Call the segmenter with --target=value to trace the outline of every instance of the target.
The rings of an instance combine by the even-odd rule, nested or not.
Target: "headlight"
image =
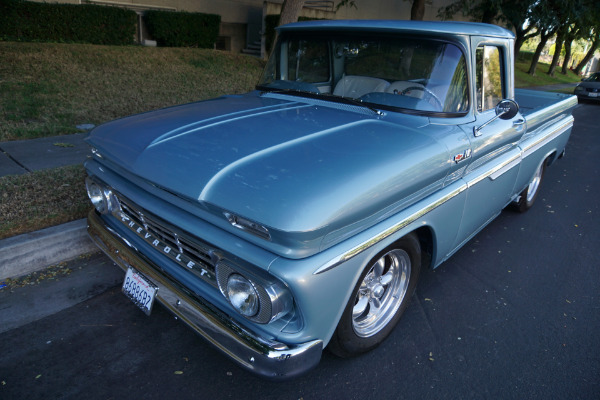
[[[259,305],[259,297],[257,292],[252,283],[242,276],[238,274],[231,274],[227,281],[227,297],[234,308],[241,314],[247,317],[252,317],[258,313]]]
[[[263,324],[272,322],[293,311],[293,299],[287,288],[283,284],[267,274],[257,275],[244,272],[236,266],[225,260],[220,260],[216,266],[216,275],[219,288],[221,292],[236,311],[245,317],[255,322]]]
[[[100,213],[106,213],[108,207],[106,199],[104,195],[103,190],[100,185],[95,182],[88,177],[85,181],[86,185],[87,192],[90,199],[96,209]]]
[[[120,208],[118,201],[116,197],[109,188],[105,188],[95,181],[88,176],[85,181],[88,195],[92,203],[96,209],[99,213],[106,214],[111,213],[119,208]]]

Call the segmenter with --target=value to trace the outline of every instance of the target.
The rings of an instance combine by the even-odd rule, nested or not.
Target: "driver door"
[[[467,198],[455,246],[462,245],[499,214],[511,199],[520,166],[521,154],[517,144],[525,131],[525,122],[520,113],[508,121],[499,118],[482,128],[481,126],[496,116],[495,106],[503,99],[514,97],[512,91],[512,82],[506,79],[507,71],[511,71],[507,61],[512,59],[512,43],[495,42],[488,39],[472,38],[472,45],[475,50],[473,63],[476,67],[474,73],[476,110],[474,123],[465,124],[462,128],[466,131],[471,143],[470,157],[464,161],[468,163],[463,178],[467,183]]]

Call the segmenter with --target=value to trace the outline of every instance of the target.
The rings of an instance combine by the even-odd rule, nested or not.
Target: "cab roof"
[[[471,35],[496,37],[510,39],[514,39],[514,34],[510,31],[497,25],[469,22],[455,22],[396,20],[316,20],[288,24],[277,28],[281,32],[287,32],[307,30],[331,31],[356,31],[391,32],[400,32],[405,33],[410,32],[444,34],[445,33],[452,35]]]

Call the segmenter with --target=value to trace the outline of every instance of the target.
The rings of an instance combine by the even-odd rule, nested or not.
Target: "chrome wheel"
[[[530,183],[527,188],[527,194],[526,199],[528,203],[531,203],[534,199],[537,193],[542,177],[544,170],[544,164],[542,164],[537,171],[535,175]]]
[[[545,168],[547,163],[545,159],[536,171],[532,179],[524,190],[522,191],[513,204],[513,208],[517,211],[522,213],[525,212],[532,207],[539,193],[540,186],[544,176]]]
[[[360,277],[357,281],[345,307],[337,327],[328,345],[331,352],[341,357],[350,357],[369,351],[383,342],[397,324],[408,305],[410,298],[416,287],[421,265],[421,248],[419,238],[414,231],[399,239],[373,257],[362,271]]]
[[[359,287],[352,310],[352,327],[358,337],[369,337],[376,334],[387,325],[397,312],[408,290],[411,273],[411,261],[407,252],[401,249],[394,249],[385,254],[376,261],[364,278]]]

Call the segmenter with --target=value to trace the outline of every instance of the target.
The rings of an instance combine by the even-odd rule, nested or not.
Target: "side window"
[[[482,112],[494,108],[503,98],[503,88],[501,64],[501,52],[497,46],[479,46],[476,51],[476,80],[477,102],[477,111]]]
[[[327,41],[323,40],[314,41],[298,40],[289,42],[288,75],[288,79],[291,80],[312,83],[319,83],[330,81],[329,60],[329,49]]]

